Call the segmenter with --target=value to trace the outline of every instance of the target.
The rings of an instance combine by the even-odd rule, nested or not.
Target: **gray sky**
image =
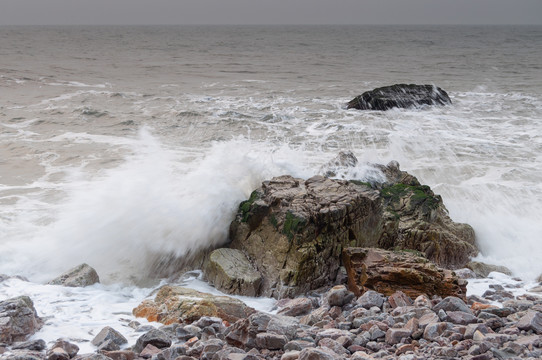
[[[0,25],[35,24],[166,24],[542,24],[542,0],[0,0]]]

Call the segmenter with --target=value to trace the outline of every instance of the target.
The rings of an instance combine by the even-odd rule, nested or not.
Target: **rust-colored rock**
[[[374,290],[388,296],[392,295],[397,291],[401,291],[411,298],[415,298],[423,294],[430,296],[437,295],[442,297],[455,296],[465,299],[466,289],[466,282],[460,279],[451,271],[440,268],[425,258],[410,252],[398,251],[390,251],[373,248],[346,248],[343,252],[343,260],[348,276],[348,288],[358,296],[362,294],[367,290]]]
[[[476,311],[482,310],[490,308],[499,308],[495,305],[487,304],[485,304],[478,302],[474,302],[471,306],[471,310]]]
[[[217,296],[182,287],[165,285],[159,290],[154,300],[145,300],[137,307],[133,311],[134,316],[139,317],[143,317],[150,321],[157,321],[167,325],[174,323],[191,323],[199,319],[204,316],[217,317],[229,322],[234,322],[241,318],[245,318],[256,311],[239,300],[225,296]]]

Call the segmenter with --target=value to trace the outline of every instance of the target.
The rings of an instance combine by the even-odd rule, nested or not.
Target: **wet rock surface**
[[[451,100],[446,92],[440,88],[432,85],[397,84],[378,88],[365,92],[351,100],[347,105],[347,109],[370,110],[388,110],[394,108],[405,108],[420,107],[426,105],[446,105],[451,104]]]
[[[422,186],[414,176],[400,170],[397,162],[392,162],[386,166],[374,165],[386,180],[372,183],[330,179],[323,176],[315,176],[306,180],[285,176],[279,176],[262,183],[262,187],[254,191],[248,200],[241,203],[237,215],[230,228],[230,248],[242,251],[262,279],[258,294],[278,298],[294,297],[313,289],[333,284],[342,265],[341,254],[345,247],[375,247],[394,250],[409,249],[417,251],[431,261],[443,267],[452,268],[463,267],[477,250],[474,244],[474,231],[469,225],[456,223],[450,219],[440,197],[434,194],[428,186]],[[352,156],[343,154],[332,164],[353,163]]]
[[[15,342],[20,342],[26,340],[29,336],[33,334],[41,327],[42,323],[41,319],[38,316],[31,299],[27,296],[21,296],[1,301],[0,302],[0,343],[11,344]]]
[[[54,285],[61,285],[69,287],[83,287],[92,285],[99,282],[99,277],[96,271],[92,267],[87,264],[82,264],[69,270],[63,274],[56,278],[50,281],[49,284]]]

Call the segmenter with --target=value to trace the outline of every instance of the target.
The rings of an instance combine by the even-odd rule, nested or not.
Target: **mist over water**
[[[264,180],[284,173],[303,178],[310,177],[341,150],[353,150],[361,165],[346,176],[361,178],[374,175],[369,164],[398,160],[402,167],[442,196],[453,220],[473,225],[483,261],[508,266],[516,275],[531,279],[542,273],[542,124],[542,87],[539,76],[542,53],[542,27],[332,27],[130,27],[62,28],[0,27],[0,205],[0,273],[21,274],[41,283],[84,261],[95,267],[106,282],[138,283],[149,277],[149,266],[158,256],[181,256],[194,249],[227,241],[228,228],[239,204]],[[452,98],[453,106],[379,112],[362,112],[344,109],[346,101],[368,89],[400,82],[436,85],[446,90]]]

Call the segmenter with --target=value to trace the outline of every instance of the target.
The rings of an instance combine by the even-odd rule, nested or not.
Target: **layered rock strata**
[[[390,296],[400,290],[411,298],[416,298],[421,295],[435,296],[454,296],[464,298],[466,294],[466,281],[458,278],[451,270],[441,269],[423,257],[411,252],[401,251],[396,252],[373,248],[346,248],[343,252],[343,262],[348,274],[348,286],[358,297],[368,290],[374,290],[385,295]]]
[[[449,217],[440,197],[434,194],[428,186],[422,186],[414,176],[400,170],[396,161],[386,166],[377,166],[387,180],[380,182],[366,183],[358,181],[337,180],[319,176],[304,180],[285,175],[263,182],[261,187],[253,192],[248,200],[241,203],[237,215],[230,228],[230,247],[243,252],[251,264],[263,276],[258,295],[272,296],[277,298],[292,297],[333,282],[341,263],[341,254],[345,247],[376,247],[386,249],[412,249],[420,252],[428,259],[443,267],[455,268],[462,267],[476,252],[474,232],[470,225],[454,223]]]

